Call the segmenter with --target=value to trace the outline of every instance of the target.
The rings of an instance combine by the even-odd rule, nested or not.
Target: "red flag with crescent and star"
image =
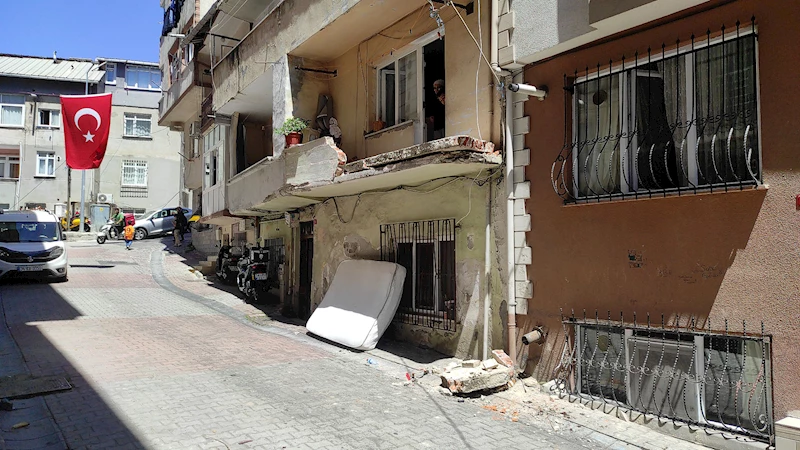
[[[99,168],[104,157],[106,151],[110,127],[112,96],[111,92],[106,94],[61,96],[62,114],[62,125],[64,130],[67,164],[70,168],[79,170]]]

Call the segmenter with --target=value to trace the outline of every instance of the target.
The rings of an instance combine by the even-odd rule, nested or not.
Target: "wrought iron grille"
[[[401,302],[394,320],[403,323],[423,326],[455,332],[456,326],[455,227],[455,219],[434,220],[380,225],[381,245],[381,259],[399,264],[405,267],[407,271]]]
[[[772,407],[771,360],[771,336],[765,334],[763,322],[759,334],[749,334],[743,321],[741,332],[731,332],[725,320],[723,331],[712,331],[710,318],[706,320],[705,327],[698,327],[695,318],[675,318],[671,324],[666,324],[663,317],[658,325],[651,324],[649,314],[645,323],[626,323],[621,313],[619,320],[612,320],[610,311],[606,319],[587,318],[584,311],[583,318],[563,317],[565,346],[560,363],[556,370],[556,389],[560,394],[587,398],[666,419],[714,430],[748,436],[757,440],[768,442],[774,441],[774,424]]]
[[[734,31],[723,26],[718,34],[708,30],[704,37],[691,36],[690,42],[663,44],[658,49],[648,48],[646,55],[635,53],[632,59],[622,56],[621,62],[601,64],[564,76],[565,112],[564,144],[551,168],[552,189],[567,202],[582,202],[743,189],[761,184],[756,67],[755,17],[746,28],[737,22]]]

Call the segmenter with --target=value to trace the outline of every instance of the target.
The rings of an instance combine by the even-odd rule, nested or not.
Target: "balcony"
[[[159,103],[159,111],[160,115],[159,126],[179,126],[196,120],[199,112],[197,108],[202,99],[204,87],[209,87],[202,82],[202,72],[196,60],[193,63],[183,69],[178,78],[163,95]]]

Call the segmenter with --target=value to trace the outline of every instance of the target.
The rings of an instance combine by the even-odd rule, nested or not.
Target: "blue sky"
[[[91,58],[102,57],[158,62],[159,46],[163,15],[159,0],[26,0],[20,1],[0,0],[0,15],[3,19],[3,39],[0,43],[0,53],[52,57],[53,51],[57,51],[60,58]]]

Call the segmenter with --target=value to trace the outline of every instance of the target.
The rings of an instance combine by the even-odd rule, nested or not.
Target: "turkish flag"
[[[111,92],[106,94],[66,96],[61,95],[62,115],[62,126],[64,130],[67,165],[73,169],[92,169],[100,167],[106,151],[110,127],[112,96]]]

